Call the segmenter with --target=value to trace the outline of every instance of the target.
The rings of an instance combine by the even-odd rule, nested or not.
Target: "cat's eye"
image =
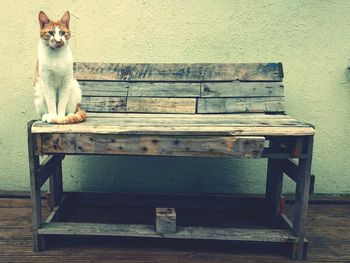
[[[54,32],[53,31],[49,31],[48,34],[52,36],[54,36]]]
[[[60,31],[60,35],[63,36],[65,35],[65,32],[64,31]]]

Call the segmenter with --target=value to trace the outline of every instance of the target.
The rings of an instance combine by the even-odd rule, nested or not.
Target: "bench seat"
[[[314,129],[313,125],[293,119],[287,115],[251,114],[165,114],[101,113],[89,113],[87,121],[83,123],[70,125],[58,125],[50,124],[39,121],[35,122],[32,127],[32,133],[85,133],[108,134],[147,135],[182,135],[213,136],[242,135],[247,136],[299,136],[314,135]]]
[[[309,124],[293,119],[286,115],[246,114],[213,114],[208,115],[198,114],[194,115],[182,114],[143,114],[91,113],[86,122],[72,125],[56,125],[44,123],[40,121],[35,122],[32,127],[32,133],[38,135],[39,149],[44,154],[104,154],[129,155],[176,156],[219,157],[230,156],[240,158],[260,158],[264,148],[266,136],[305,136],[314,134],[314,128]]]

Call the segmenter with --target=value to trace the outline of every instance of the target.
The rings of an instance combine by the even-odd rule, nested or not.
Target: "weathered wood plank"
[[[264,150],[261,155],[262,158],[268,158],[279,159],[283,159],[294,158],[294,155],[287,150],[285,149],[278,149],[264,148]],[[300,157],[301,159],[305,159],[307,156],[306,154],[302,154]]]
[[[296,141],[294,145],[291,146],[293,147],[292,151],[296,158],[300,158],[301,154],[303,153],[304,141],[305,138],[301,137],[296,138]]]
[[[192,98],[154,98],[132,97],[128,97],[127,101],[127,105],[126,112],[135,112],[156,113],[154,112],[161,113],[195,113],[196,109],[196,99]]]
[[[298,166],[293,160],[289,159],[284,159],[282,163],[283,172],[287,175],[295,182],[297,182],[300,175],[299,174],[299,170]],[[299,157],[299,159],[301,155],[300,153]]]
[[[310,137],[305,138],[306,152],[308,156],[306,159],[300,159],[298,166],[298,177],[296,184],[295,203],[295,207],[293,213],[293,232],[298,238],[298,243],[293,251],[293,258],[300,260],[304,259],[303,258],[304,248],[304,242],[306,227],[306,221],[308,206],[309,194],[311,173],[311,169],[313,149],[313,136],[308,136]]]
[[[63,160],[63,156],[56,155],[58,156],[50,156],[45,159],[40,165],[37,170],[37,177],[38,185],[41,187],[53,173],[54,173],[58,162],[60,162]],[[42,147],[42,145],[40,142],[40,147]]]
[[[89,117],[96,118],[128,118],[126,119],[135,118],[166,118],[166,119],[170,118],[174,120],[179,119],[199,119],[204,118],[209,120],[218,118],[223,119],[234,119],[232,120],[241,119],[260,119],[258,120],[265,119],[269,120],[272,119],[293,119],[289,116],[284,114],[276,114],[270,115],[272,114],[258,113],[253,113],[245,114],[247,113],[227,114],[209,114],[211,115],[205,114],[169,114],[163,113],[165,114],[150,113],[144,114],[146,113],[106,113],[103,112],[99,113],[89,113]]]
[[[172,127],[168,126],[120,126],[117,122],[106,125],[98,125],[91,123],[88,125],[43,125],[40,121],[40,125],[32,127],[32,132],[45,134],[56,133],[72,133],[95,134],[144,135],[148,135],[152,136],[159,135],[182,135],[205,136],[229,136],[233,135],[250,136],[296,136],[313,135],[315,132],[312,127],[268,127],[246,126],[218,127],[202,126],[204,127],[196,126],[176,126]]]
[[[94,80],[137,81],[218,81],[231,81],[235,80],[250,81],[280,81],[283,77],[283,71],[280,63],[247,63],[225,64],[145,64],[127,64],[105,63],[91,63],[75,62],[74,67],[75,77],[80,80]]]
[[[171,135],[257,135],[292,136],[314,134],[314,129],[312,125],[297,121],[285,115],[244,114],[220,114],[206,115],[200,114],[196,115],[182,114],[115,114],[116,118],[111,118],[109,113],[105,118],[98,118],[88,117],[86,122],[74,125],[59,125],[49,124],[38,121],[32,126],[32,133],[63,133],[67,132],[74,133],[124,134]]]
[[[66,195],[62,195],[62,197],[59,203],[54,207],[45,221],[45,223],[57,222],[58,221],[62,219],[64,211],[65,211],[67,203],[67,197]]]
[[[39,175],[40,163],[38,150],[37,145],[38,145],[36,140],[37,136],[33,135],[31,130],[33,123],[33,121],[27,123],[28,152],[30,183],[31,195],[32,217],[32,222],[33,244],[33,250],[37,252],[45,249],[45,241],[44,237],[38,234],[38,229],[42,223],[42,216],[41,209],[42,211],[41,198],[41,187],[38,176]]]
[[[78,153],[89,154],[109,154],[132,155],[174,156],[190,156],[207,157],[230,156],[238,158],[259,158],[263,150],[264,144],[264,137],[206,137],[176,136],[125,136],[107,135],[85,134],[46,134],[42,135],[43,147],[44,154],[55,154],[59,153],[74,154]]]
[[[222,113],[251,112],[255,113],[258,112],[264,112],[269,113],[274,112],[278,112],[280,113],[285,111],[285,105],[283,97],[254,97],[250,98],[199,98],[198,100],[197,113]]]
[[[81,87],[82,92],[82,96],[96,96],[103,97],[101,96],[114,97],[126,97],[128,92],[129,83],[127,82],[116,82],[96,81],[79,81],[79,83]]]
[[[50,207],[52,208],[58,205],[61,200],[63,191],[62,167],[62,160],[64,159],[64,155],[55,155],[54,158],[53,168],[52,173],[49,179],[49,187],[50,191],[48,195],[49,197],[48,201]]]
[[[82,223],[46,223],[41,226],[38,231],[40,234],[51,235],[86,235],[109,236],[147,237],[158,238],[196,239],[226,240],[237,241],[252,241],[275,242],[283,242],[292,243],[296,241],[295,236],[288,230],[260,229],[232,228],[191,227],[187,227],[177,226],[177,233],[163,233],[161,234],[154,231],[154,225],[148,225],[106,224]]]
[[[291,119],[266,119],[241,118],[234,119],[222,118],[219,117],[215,118],[186,118],[164,118],[155,116],[154,118],[144,117],[137,117],[127,118],[97,118],[93,119],[94,125],[107,125],[112,124],[116,121],[119,126],[152,126],[156,127],[161,126],[170,126],[175,127],[179,126],[186,127],[194,126],[201,127],[209,126],[216,127],[222,127],[255,126],[259,127],[263,126],[267,127],[269,126],[292,127],[307,127],[308,125],[299,121]]]
[[[85,111],[90,112],[125,112],[126,110],[126,97],[82,97],[82,107]]]
[[[130,83],[129,86],[128,96],[145,97],[200,97],[200,83],[175,83],[167,82],[169,83],[149,82],[140,82],[136,83]]]
[[[201,83],[201,97],[284,97],[284,85],[280,82],[246,82],[234,81],[232,82],[213,82]]]
[[[293,227],[293,225],[289,218],[283,213],[282,212],[279,216],[279,223],[280,227],[284,228],[285,229],[290,229],[290,231]]]
[[[55,161],[53,159],[58,158],[54,156],[48,156],[42,161],[37,169],[37,182],[40,187],[44,186],[43,185],[48,179],[53,172],[54,168]],[[42,148],[41,137],[40,135],[40,140],[38,141],[37,139],[37,147],[38,147]],[[42,151],[41,149],[41,153],[42,155]]]
[[[174,208],[156,208],[156,220],[155,224],[156,228],[156,232],[161,234],[163,233],[168,234],[177,232],[176,231],[176,212]]]
[[[276,226],[279,216],[281,212],[281,199],[283,183],[283,176],[282,159],[277,159],[269,158],[268,161],[267,173],[266,186],[266,197],[268,209],[267,210],[267,219],[268,223],[272,226]],[[279,149],[279,144],[272,140],[270,143],[269,148],[273,150],[275,149]]]
[[[259,127],[264,126],[268,127],[272,126],[277,127],[313,127],[311,124],[305,123],[291,118],[285,115],[244,114],[212,114],[208,115],[204,114],[199,114],[195,115],[189,114],[129,114],[117,113],[113,114],[103,113],[89,113],[89,117],[86,122],[76,125],[58,125],[62,128],[70,128],[66,130],[71,132],[71,128],[82,126],[109,126],[113,125],[122,126],[171,126],[175,127],[206,126],[241,127],[247,126],[250,127]],[[41,127],[53,127],[53,125],[39,121],[34,124],[34,128]]]

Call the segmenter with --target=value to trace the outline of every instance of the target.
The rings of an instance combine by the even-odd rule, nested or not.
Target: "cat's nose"
[[[63,40],[58,40],[60,41],[56,41],[55,44],[56,47],[62,47],[64,44]]]

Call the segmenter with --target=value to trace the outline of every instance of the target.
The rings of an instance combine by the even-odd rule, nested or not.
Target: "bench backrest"
[[[79,63],[74,64],[75,77],[79,80],[82,90],[82,108],[88,112],[133,113],[186,113],[190,114],[223,113],[281,113],[285,111],[282,63],[198,64],[125,64],[103,63]]]

